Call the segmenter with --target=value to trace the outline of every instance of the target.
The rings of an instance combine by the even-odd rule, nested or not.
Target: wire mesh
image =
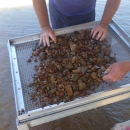
[[[36,43],[40,41],[36,40],[34,41],[28,42],[20,44],[15,45],[16,49],[17,58],[19,71],[20,73],[20,77],[23,94],[23,95],[25,106],[26,113],[28,111],[34,110],[42,107],[40,105],[39,99],[37,100],[38,104],[36,105],[35,106],[30,97],[30,93],[34,92],[33,91],[33,88],[28,86],[29,83],[33,82],[33,80],[32,76],[35,74],[34,65],[38,65],[39,64],[39,60],[38,62],[34,62],[35,57],[31,62],[31,63],[26,62],[29,57],[31,56],[32,50],[35,46]],[[130,59],[130,52],[129,54],[126,47],[125,49],[123,44],[125,44],[120,39],[116,40],[117,38],[109,32],[107,36],[107,41],[111,44],[111,48],[112,52],[111,55],[114,55],[115,53],[116,61],[118,62],[128,60]],[[130,73],[127,73],[125,77],[119,82],[113,83],[105,83],[107,82],[101,83],[98,87],[94,88],[92,86],[90,91],[89,89],[89,93],[92,94],[103,91],[108,91],[114,89],[119,88],[119,86],[126,84],[128,84],[130,80]]]

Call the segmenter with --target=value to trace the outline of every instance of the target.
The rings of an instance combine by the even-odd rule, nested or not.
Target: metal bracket
[[[113,103],[129,98],[130,98],[130,92],[127,93],[121,94],[120,94],[116,96],[100,100],[89,104],[90,103],[80,106],[76,107],[72,109],[70,109],[56,113],[55,113],[45,116],[44,117],[33,120],[26,122],[29,127],[32,127],[40,125],[46,123],[59,119],[72,115],[80,113],[86,111],[91,110],[91,109],[99,107]]]

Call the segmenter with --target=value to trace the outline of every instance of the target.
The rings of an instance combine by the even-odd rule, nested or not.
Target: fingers
[[[107,69],[106,70],[104,73],[103,80],[105,81],[112,82],[113,80],[113,78],[111,70],[111,66]]]
[[[101,41],[103,41],[106,37],[107,33],[105,32],[104,32],[101,37],[100,40]]]
[[[108,27],[101,24],[100,24],[96,26],[91,30],[92,38],[96,38],[94,39],[99,40],[101,41],[105,39],[106,38],[107,30]]]
[[[92,35],[95,29],[94,27],[91,31],[91,33]]]
[[[41,36],[40,37],[40,42],[38,43],[42,44],[43,40]]]
[[[103,32],[98,32],[96,39],[96,40],[100,40],[100,39],[102,36]]]
[[[111,82],[111,78],[109,74],[103,76],[103,80],[106,81]]]
[[[44,44],[45,42],[45,38],[42,38],[45,36],[43,35],[44,36],[40,35],[40,39],[39,44]]]
[[[111,74],[110,73],[108,74],[103,76],[103,80],[109,82],[116,82],[120,80],[122,78],[116,77],[115,77]]]
[[[95,37],[99,31],[95,29],[93,29],[92,34],[92,38],[96,38]]]
[[[110,73],[110,68],[108,68],[104,73],[105,75],[109,73]]]
[[[106,81],[110,82],[111,80],[111,74],[109,74],[110,72],[110,68],[108,68],[104,73],[103,80]]]
[[[38,43],[45,45],[43,46],[48,46],[49,47],[50,46],[49,37],[46,35],[41,35],[40,40],[40,42]]]
[[[109,67],[104,73],[103,80],[106,81],[111,82],[112,80],[110,69]]]
[[[106,34],[108,33],[101,31],[96,31],[92,30],[91,33],[92,31],[92,38],[96,38],[94,39],[102,41],[106,38]]]
[[[53,30],[52,30],[50,26],[46,26],[42,28],[40,38],[40,42],[38,43],[45,45],[43,46],[48,46],[49,48],[50,44],[49,38],[51,38],[56,44],[56,37]]]
[[[106,75],[103,76],[103,80],[109,82],[116,82],[120,80],[121,78],[121,76],[117,75],[116,72],[115,72],[111,70],[111,66],[103,73]]]
[[[47,35],[45,38],[45,42],[47,42],[43,45],[47,46],[46,45],[49,47],[50,46],[49,37]]]
[[[56,38],[55,34],[52,34],[52,33],[48,35],[41,35],[40,40],[40,42],[38,43],[45,45],[43,46],[48,46],[49,47],[50,46],[49,37],[56,43]]]
[[[124,67],[126,63],[127,65],[127,62],[118,62],[120,63],[115,63],[109,66],[109,68],[104,72],[105,76],[104,74],[103,79],[105,81],[112,82],[116,82],[120,80],[125,76],[128,71],[127,72],[127,68],[125,69]]]
[[[52,34],[51,32],[50,36],[52,40],[56,43],[56,38],[55,34]]]
[[[43,41],[43,45],[46,46],[46,40],[44,35],[42,38]]]

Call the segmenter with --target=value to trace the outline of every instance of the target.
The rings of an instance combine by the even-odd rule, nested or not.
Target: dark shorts
[[[94,21],[95,21],[95,10],[87,14],[83,15],[67,16],[61,13],[55,8],[51,2],[49,2],[50,19],[51,20],[52,28],[55,29],[66,27],[80,24],[89,22]]]

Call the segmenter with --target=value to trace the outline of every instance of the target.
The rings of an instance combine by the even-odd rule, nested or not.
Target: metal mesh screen
[[[31,101],[30,94],[33,90],[33,88],[28,86],[29,83],[33,82],[33,80],[32,76],[35,74],[34,65],[38,65],[40,63],[38,62],[34,62],[34,58],[31,62],[31,63],[26,62],[29,57],[30,57],[32,52],[32,48],[34,48],[37,41],[33,41],[24,43],[21,44],[17,44],[16,47],[16,51],[18,63],[19,70],[21,83],[23,94],[24,101],[25,105],[25,110],[27,111],[34,110],[40,108],[40,104],[38,101],[38,105],[33,105],[35,104]],[[130,53],[126,52],[127,48],[124,48],[123,42],[119,40],[117,41],[114,37],[109,32],[107,38],[107,39],[111,44],[112,55],[116,54],[115,57],[117,62],[122,61],[129,60],[130,58]],[[120,82],[114,83],[105,83],[100,84],[100,86],[95,89],[96,88],[91,88],[91,90],[89,91],[91,94],[103,91],[107,91],[113,89],[115,89],[122,85],[127,84],[130,82],[130,73],[128,73]]]
[[[30,96],[30,92],[31,93],[33,92],[33,88],[32,87],[28,87],[28,84],[33,82],[33,77],[31,77],[35,74],[34,65],[37,65],[38,63],[39,62],[34,62],[34,58],[31,62],[32,63],[28,63],[27,60],[31,56],[32,50],[32,48],[35,48],[35,45],[37,41],[32,41],[34,42],[29,42],[17,45],[16,46],[16,51],[18,63],[18,65],[20,76],[21,83],[23,95],[25,106],[25,110],[28,111],[36,109],[40,107],[40,105],[39,103],[36,107],[34,104],[31,100]]]

